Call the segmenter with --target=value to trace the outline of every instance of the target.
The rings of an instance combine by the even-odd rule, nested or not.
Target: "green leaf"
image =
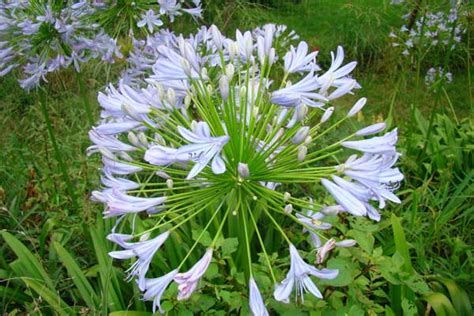
[[[25,277],[20,278],[25,282],[25,284],[36,292],[41,298],[47,302],[54,311],[60,315],[69,315],[73,314],[71,308],[60,298],[58,294],[47,287],[42,283],[36,280]]]
[[[66,249],[58,242],[54,242],[53,244],[58,254],[59,258],[63,264],[66,268],[69,275],[76,286],[82,298],[89,308],[94,308],[98,306],[98,302],[97,297],[93,288],[76,262]]]
[[[411,259],[408,246],[403,229],[401,225],[400,220],[393,212],[391,216],[391,221],[394,238],[395,245],[396,249],[399,253],[399,254],[403,256],[404,260],[403,270],[410,273],[414,270],[411,264]]]
[[[445,278],[438,278],[438,280],[444,284],[448,290],[450,297],[455,309],[459,315],[472,315],[473,313],[472,306],[471,306],[468,294],[453,281],[453,280]]]
[[[369,254],[371,254],[373,250],[375,240],[373,235],[372,233],[355,230],[350,230],[347,234],[348,236],[352,236],[357,242],[361,249],[362,249]]]
[[[19,277],[28,277],[40,281],[50,288],[50,289],[54,289],[53,282],[39,261],[34,254],[29,251],[18,239],[6,231],[2,232],[2,236],[13,252],[15,253],[18,258],[17,265],[21,266],[21,270],[26,274],[22,275],[16,275]]]
[[[434,292],[423,296],[422,299],[426,301],[427,303],[431,305],[437,316],[457,316],[456,310],[454,308],[449,300],[444,294],[438,292]]]
[[[238,246],[238,238],[229,238],[225,239],[221,246],[222,252],[222,256],[226,256],[229,255],[237,250]]]

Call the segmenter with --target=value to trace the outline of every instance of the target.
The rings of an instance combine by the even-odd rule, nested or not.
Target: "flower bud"
[[[228,77],[224,75],[222,75],[219,80],[219,87],[222,99],[226,101],[229,95],[229,86]]]
[[[303,126],[298,130],[291,140],[293,144],[299,144],[303,142],[308,135],[309,131],[310,130],[308,126]]]
[[[236,58],[235,57],[239,56],[239,47],[237,43],[235,42],[231,42],[229,45],[228,49],[230,58],[231,62],[232,61]]]
[[[190,95],[186,95],[184,99],[184,104],[186,109],[188,109],[191,103],[191,99],[192,100]]]
[[[284,199],[283,197],[284,201],[285,202],[286,202],[291,198],[291,194],[289,192],[285,192],[284,195]]]
[[[345,210],[339,205],[334,205],[332,206],[328,206],[321,209],[321,212],[326,215],[329,216],[334,216],[341,212]]]
[[[377,123],[366,127],[361,129],[354,134],[357,136],[365,136],[374,134],[378,133],[382,131],[386,128],[386,125],[383,121],[382,123]]]
[[[156,174],[157,175],[162,178],[165,179],[169,179],[171,178],[166,172],[162,171],[157,171]]]
[[[228,78],[229,82],[232,81],[235,71],[235,68],[233,64],[229,63],[226,67],[226,75]]]
[[[150,233],[146,233],[142,235],[141,235],[139,239],[140,242],[147,241],[149,239],[150,235]]]
[[[269,65],[272,65],[275,61],[276,51],[275,53],[275,48],[271,48],[269,54],[268,59]]]
[[[291,214],[293,210],[293,208],[292,204],[287,204],[284,209],[284,212],[287,214]]]
[[[135,134],[136,133],[130,132],[129,132],[127,136],[128,136],[128,139],[131,144],[137,147],[143,147],[139,140]]]
[[[169,189],[172,189],[173,187],[173,180],[170,178],[166,180],[166,184]]]
[[[175,89],[169,88],[167,90],[167,100],[171,106],[175,106],[176,104],[177,99],[176,98],[176,94],[174,90]]]
[[[307,152],[307,147],[303,145],[299,147],[298,146],[298,151],[297,158],[299,162],[305,161],[303,160],[305,159]]]
[[[336,247],[345,248],[352,247],[356,245],[358,243],[355,240],[351,239],[346,239],[348,240],[339,241],[341,242],[336,242]]]
[[[212,40],[213,40],[214,44],[217,48],[218,50],[222,50],[223,46],[223,37],[221,33],[218,28],[214,25],[213,24],[210,28]]]
[[[145,134],[143,132],[139,132],[138,135],[138,139],[141,143],[142,144],[146,147],[148,147],[149,146],[148,139],[147,139]]]
[[[189,77],[191,77],[191,68],[190,64],[186,59],[182,58],[181,61],[181,65],[185,74]]]
[[[308,108],[303,102],[296,107],[296,119],[297,121],[301,121],[304,120],[308,112]]]
[[[214,90],[212,86],[211,85],[207,85],[207,93],[210,95],[212,95]]]
[[[334,111],[334,107],[329,107],[331,108],[326,109],[325,113],[322,115],[321,119],[321,123],[323,123],[327,121],[332,115]]]
[[[166,143],[164,139],[160,134],[156,133],[155,132],[154,137],[155,142],[161,145],[166,145]]]
[[[348,111],[347,117],[352,117],[358,113],[365,105],[367,100],[366,98],[361,98],[356,102],[349,112]]]
[[[259,108],[257,107],[253,107],[252,112],[253,117],[257,118],[259,113]]]
[[[239,162],[238,165],[238,172],[240,177],[244,179],[249,177],[250,176],[250,172],[247,164]]]
[[[242,86],[240,89],[239,93],[240,95],[240,100],[242,100],[246,98],[247,96],[247,90],[246,86]]]
[[[207,68],[203,67],[201,70],[200,74],[203,80],[207,80],[209,79],[208,74]]]
[[[309,135],[305,138],[304,143],[306,145],[307,145],[311,144],[312,140],[312,136],[310,135]]]

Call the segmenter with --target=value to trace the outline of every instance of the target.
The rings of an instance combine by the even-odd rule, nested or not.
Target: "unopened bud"
[[[213,87],[211,85],[207,85],[207,91],[209,95],[212,95],[214,91]]]
[[[247,97],[247,90],[246,86],[242,86],[240,89],[240,100],[241,100]]]
[[[275,59],[276,53],[274,48],[271,48],[269,54],[268,58],[269,64],[270,65],[272,65],[275,61]]]
[[[229,63],[226,67],[226,76],[227,76],[229,81],[232,81],[235,71],[235,68],[233,64],[231,63]]]
[[[131,144],[137,147],[142,147],[142,145],[139,140],[135,134],[136,133],[130,132],[129,132],[127,136],[128,136],[128,139]]]
[[[297,121],[301,121],[304,120],[308,112],[308,107],[303,103],[296,107],[296,119]]]
[[[249,177],[250,176],[250,172],[247,164],[239,162],[238,165],[238,172],[240,177],[244,179]]]
[[[311,144],[312,140],[313,140],[311,135],[309,135],[305,138],[304,143],[306,145],[307,145]]]
[[[293,210],[293,205],[291,204],[287,204],[284,209],[284,212],[287,214],[291,214]]]
[[[156,133],[155,132],[154,137],[155,142],[156,142],[161,145],[166,145],[166,143],[164,139],[160,134]]]
[[[170,105],[174,106],[176,103],[176,94],[174,90],[175,89],[169,88],[167,90],[167,99]]]
[[[156,174],[158,176],[161,178],[165,179],[169,179],[171,178],[166,172],[162,171],[157,171]]]
[[[253,117],[257,118],[259,113],[259,108],[257,107],[253,107],[252,112]]]
[[[166,180],[166,184],[169,189],[172,189],[173,187],[173,180],[170,178]]]
[[[361,129],[354,134],[357,136],[366,136],[378,133],[382,131],[386,128],[386,124],[383,122],[381,123],[377,123],[366,127]]]
[[[139,132],[138,135],[138,139],[141,143],[142,144],[146,147],[148,147],[149,143],[148,145],[148,140],[146,136],[143,132]]]
[[[219,82],[219,87],[222,99],[226,101],[229,95],[229,86],[228,77],[224,75],[220,77]]]
[[[209,79],[208,74],[207,68],[203,67],[201,70],[201,74],[200,72],[201,77],[203,80],[207,80]]]
[[[284,195],[284,199],[283,197],[284,201],[285,202],[286,202],[291,198],[291,194],[289,192],[285,192]]]
[[[186,95],[184,99],[184,104],[186,109],[188,109],[191,103],[191,99],[192,100],[190,95]]]
[[[297,158],[299,162],[305,161],[303,160],[305,159],[307,152],[307,147],[303,145],[299,147],[298,146],[298,151]]]
[[[350,117],[354,116],[355,115],[365,106],[367,100],[366,98],[362,98],[357,101],[348,113],[347,116]]]
[[[337,215],[338,213],[343,211],[344,209],[339,205],[334,205],[332,206],[328,206],[321,209],[321,212],[326,215],[331,216]]]
[[[142,235],[141,235],[139,239],[140,243],[141,242],[148,240],[150,236],[150,233],[146,233]]]
[[[336,242],[336,247],[345,248],[352,247],[356,245],[358,243],[355,240],[351,239],[346,239],[348,240],[339,241],[341,242]]]
[[[191,77],[191,68],[190,64],[186,59],[182,58],[181,61],[181,65],[185,74],[189,77]]]
[[[231,42],[228,47],[228,49],[231,62],[232,61],[236,58],[235,57],[239,55],[239,47],[237,43],[235,42]]]
[[[308,126],[303,126],[298,130],[291,140],[293,144],[299,144],[303,142],[308,135],[309,131],[310,130]]]
[[[321,118],[321,123],[323,123],[327,121],[332,115],[334,111],[334,107],[331,107],[327,109]]]
[[[223,44],[223,38],[221,33],[218,28],[214,25],[213,24],[210,28],[212,39],[214,43],[218,50],[222,50]]]

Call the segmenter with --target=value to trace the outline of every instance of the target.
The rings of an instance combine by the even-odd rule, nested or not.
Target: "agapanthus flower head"
[[[94,199],[106,204],[104,216],[117,218],[122,223],[134,223],[123,219],[138,216],[142,218],[140,227],[125,227],[132,239],[148,233],[187,236],[185,222],[195,229],[186,254],[179,265],[168,264],[172,272],[158,271],[165,277],[152,278],[157,272],[147,260],[158,252],[157,244],[146,248],[139,257],[137,248],[152,240],[132,244],[118,235],[119,254],[136,255],[145,268],[132,270],[146,292],[145,297],[153,300],[158,309],[161,295],[172,278],[178,285],[178,299],[186,299],[193,293],[200,290],[200,282],[219,251],[219,238],[238,238],[241,253],[247,258],[250,290],[250,309],[256,315],[267,315],[265,304],[256,284],[251,263],[257,256],[256,249],[265,249],[264,235],[270,225],[279,233],[290,249],[290,264],[287,276],[283,281],[275,279],[271,263],[268,268],[276,285],[274,295],[277,300],[288,302],[292,292],[302,301],[306,291],[321,299],[321,293],[314,282],[319,278],[331,279],[338,276],[337,270],[317,268],[303,258],[288,235],[286,223],[290,222],[301,227],[311,243],[298,243],[298,247],[315,248],[321,265],[334,247],[348,247],[354,245],[352,240],[331,239],[333,224],[339,216],[363,216],[380,221],[379,209],[387,208],[387,202],[400,202],[393,192],[404,177],[394,165],[400,155],[396,152],[397,129],[385,133],[386,124],[381,122],[353,131],[346,123],[366,105],[366,98],[359,99],[349,111],[337,105],[336,100],[356,91],[360,84],[350,76],[356,62],[345,62],[342,46],[332,55],[332,64],[325,71],[317,63],[317,54],[310,52],[306,43],[290,45],[280,55],[275,48],[277,30],[271,26],[256,35],[251,32],[236,31],[236,38],[225,38],[214,25],[189,37],[177,36],[168,44],[164,42],[156,48],[159,52],[148,76],[131,87],[123,81],[99,94],[99,101],[103,109],[101,123],[92,129],[90,136],[94,144],[88,152],[100,152],[104,165],[103,190],[94,192]],[[207,232],[212,237],[204,249],[201,240]],[[338,128],[337,136],[331,132]],[[185,264],[189,270],[183,273]]]
[[[426,12],[417,19],[410,30],[405,24],[397,31],[392,31],[389,35],[393,47],[397,48],[403,56],[411,56],[419,48],[426,50],[437,46],[440,49],[453,50],[457,47],[461,41],[461,37],[465,30],[463,25],[458,18],[458,13],[456,8],[452,8],[449,13],[441,12]],[[411,14],[407,14],[404,18],[409,18]]]
[[[113,38],[117,38],[120,36],[128,36],[131,34],[141,39],[162,29],[166,29],[166,26],[174,22],[176,18],[185,15],[190,16],[196,20],[202,17],[202,5],[200,0],[156,0],[152,1],[142,0],[129,1],[117,0],[107,1],[101,5],[96,7],[95,19],[100,23]]]
[[[97,58],[107,62],[114,62],[116,57],[122,57],[115,41],[103,33],[99,26],[89,20],[90,15],[94,12],[94,8],[85,1],[76,2],[48,1],[34,0],[36,1],[18,1],[0,4],[0,77],[17,68],[22,68],[22,77],[19,82],[24,89],[29,90],[39,85],[42,80],[46,81],[47,74],[71,66],[79,73],[81,64],[93,58]]]
[[[448,84],[452,82],[453,77],[451,72],[446,71],[441,67],[436,68],[432,67],[427,71],[425,78],[425,83],[427,87],[432,87],[436,89],[438,85]]]

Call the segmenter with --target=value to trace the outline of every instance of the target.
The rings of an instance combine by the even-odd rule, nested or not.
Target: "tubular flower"
[[[104,216],[118,219],[124,232],[114,232],[110,239],[123,249],[113,253],[119,259],[138,257],[136,247],[144,247],[141,241],[136,244],[129,241],[145,234],[163,232],[179,238],[182,243],[190,243],[186,254],[173,250],[181,260],[179,264],[164,257],[159,269],[148,262],[149,256],[139,257],[140,265],[148,267],[133,270],[146,299],[154,301],[154,308],[159,307],[159,299],[170,282],[178,283],[178,300],[187,299],[196,291],[211,263],[213,255],[218,255],[222,238],[238,238],[240,258],[248,259],[250,309],[254,315],[267,315],[264,299],[260,294],[253,276],[252,263],[257,257],[256,249],[262,249],[273,281],[277,285],[274,295],[277,300],[288,302],[294,288],[303,301],[306,290],[321,299],[321,294],[311,278],[337,278],[338,270],[318,269],[306,263],[286,233],[288,228],[280,223],[292,222],[310,236],[321,263],[332,248],[353,246],[352,240],[321,242],[332,238],[334,223],[341,213],[380,220],[379,210],[387,207],[388,201],[399,203],[394,193],[403,177],[395,165],[399,155],[396,151],[397,134],[396,130],[377,136],[386,126],[382,123],[351,131],[352,124],[345,124],[367,103],[365,98],[360,99],[347,114],[333,101],[355,91],[359,84],[349,76],[356,63],[343,64],[343,50],[339,47],[329,69],[324,71],[316,63],[316,54],[309,52],[306,44],[281,46],[281,32],[276,25],[268,25],[257,31],[236,32],[235,39],[224,37],[217,27],[203,28],[189,37],[169,35],[169,41],[162,39],[144,70],[130,82],[122,79],[115,88],[112,84],[97,97],[102,107],[101,122],[89,133],[93,144],[88,153],[101,153],[103,165],[102,189],[93,192],[93,198],[105,204]],[[264,236],[268,225],[273,226],[290,248],[290,267],[286,278],[278,284],[266,248]],[[150,255],[159,248],[154,249],[139,253]],[[192,267],[185,273],[182,268],[193,263]],[[155,274],[168,276],[154,279],[150,276]],[[141,224],[136,226],[134,218],[139,216]],[[175,272],[163,271],[164,266]],[[336,134],[330,132],[336,128],[340,131]]]

